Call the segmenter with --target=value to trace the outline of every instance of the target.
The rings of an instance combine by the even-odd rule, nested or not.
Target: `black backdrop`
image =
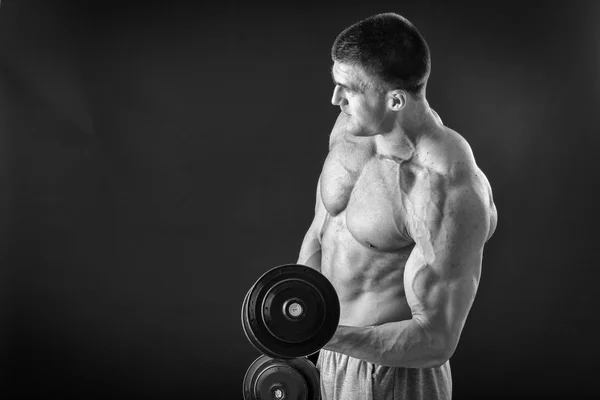
[[[111,398],[123,394],[138,398],[240,398],[242,374],[259,353],[245,340],[239,320],[240,303],[250,285],[268,268],[296,260],[302,237],[312,217],[315,183],[327,151],[328,135],[339,110],[330,105],[329,49],[336,34],[351,23],[375,13],[393,11],[409,17],[429,42],[433,65],[427,98],[446,124],[469,140],[479,164],[492,183],[500,225],[485,251],[481,286],[452,362],[455,398],[558,396],[582,397],[597,392],[598,326],[596,230],[600,109],[600,7],[597,2],[431,2],[300,3],[292,5],[242,5],[227,1],[209,6],[180,1],[124,2],[4,1],[0,8],[0,144],[2,284],[0,309],[2,377],[8,392],[38,396],[56,394],[64,398]]]

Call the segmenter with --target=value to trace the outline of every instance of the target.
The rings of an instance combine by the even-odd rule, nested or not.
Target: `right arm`
[[[315,216],[306,234],[302,243],[297,263],[308,266],[321,272],[321,241],[322,231],[327,218],[327,212],[322,201],[321,192],[321,177],[319,177],[316,190]],[[346,130],[346,125],[348,118],[345,114],[340,113],[331,132],[329,142],[329,150],[331,150],[336,143],[343,135]]]
[[[302,243],[297,263],[299,264],[308,266],[321,272],[321,236],[327,213],[322,202],[320,188],[321,178],[319,178],[317,185],[316,195],[315,216],[306,234]]]

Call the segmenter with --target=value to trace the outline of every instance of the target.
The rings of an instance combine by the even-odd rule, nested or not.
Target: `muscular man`
[[[449,360],[456,348],[479,284],[484,244],[493,234],[498,220],[490,184],[476,163],[472,151],[463,137],[443,124],[439,116],[431,109],[425,96],[430,67],[430,54],[425,40],[408,20],[396,14],[388,13],[370,17],[347,28],[336,38],[332,49],[334,89],[332,103],[342,109],[330,136],[329,151],[317,185],[315,217],[302,243],[298,263],[308,265],[322,272],[336,288],[341,304],[340,325],[331,341],[321,350],[317,364],[321,378],[322,400],[385,399],[451,399],[452,384]]]

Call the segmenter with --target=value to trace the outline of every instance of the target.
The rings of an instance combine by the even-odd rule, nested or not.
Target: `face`
[[[348,132],[356,136],[372,136],[385,132],[389,121],[389,111],[387,105],[387,95],[377,90],[369,83],[369,79],[365,72],[360,67],[334,62],[332,69],[332,76],[335,86],[332,98],[332,104],[340,107],[341,111],[347,115],[347,126]]]

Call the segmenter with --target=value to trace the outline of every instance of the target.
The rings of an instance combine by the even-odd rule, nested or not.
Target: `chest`
[[[407,221],[404,204],[407,192],[412,184],[410,180],[411,173],[398,162],[377,156],[373,148],[367,145],[340,144],[331,151],[325,163],[321,179],[321,194],[324,205],[331,217],[335,219],[343,218],[344,225],[356,240],[366,246],[384,250],[404,246],[411,241],[406,230]]]

